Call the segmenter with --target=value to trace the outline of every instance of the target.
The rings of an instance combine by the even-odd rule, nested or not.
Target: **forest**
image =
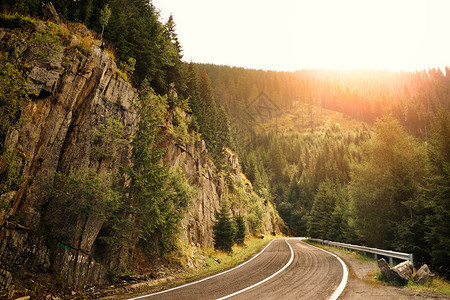
[[[98,0],[64,1],[54,0],[54,5],[68,20],[83,22],[100,34],[102,27],[99,16],[107,3],[111,10],[111,18],[104,32],[105,44],[114,48],[123,70],[128,73],[133,84],[166,96],[168,107],[180,106],[193,115],[188,130],[200,133],[220,169],[224,146],[234,149],[239,155],[244,172],[260,196],[274,204],[294,235],[302,235],[414,253],[416,263],[429,263],[435,271],[448,276],[450,257],[450,127],[450,69],[434,69],[412,72],[368,71],[338,71],[306,70],[295,72],[283,72],[256,70],[217,65],[187,63],[182,60],[182,47],[178,41],[173,17],[163,24],[155,8],[145,0]],[[280,110],[279,118],[301,107],[302,131],[254,130],[252,135],[246,134],[236,122],[263,91]],[[319,121],[322,108],[337,112],[362,125],[355,130],[336,123]],[[4,7],[31,14],[40,14],[40,0],[7,1]],[[264,125],[249,123],[249,129]]]
[[[198,70],[205,69],[210,78],[216,101],[226,107],[231,120],[242,120],[263,91],[283,112],[277,116],[277,127],[266,126],[269,120],[251,124],[254,128],[264,128],[246,135],[242,130],[239,122],[232,122],[233,142],[242,161],[244,171],[260,195],[275,203],[280,214],[296,236],[308,236],[405,252],[413,252],[418,263],[432,263],[433,268],[448,276],[450,245],[450,235],[448,231],[450,224],[450,73],[448,68],[443,72],[437,69],[415,72],[359,71],[299,71],[294,73],[254,70],[224,66],[197,64]],[[354,120],[357,125],[352,128],[331,120],[322,120],[321,115],[326,109],[342,113],[345,118]],[[292,120],[288,130],[281,125],[283,115],[298,115]]]

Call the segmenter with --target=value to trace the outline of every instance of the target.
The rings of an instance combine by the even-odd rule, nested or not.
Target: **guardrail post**
[[[376,262],[378,259],[378,255],[376,254],[374,254],[374,255]]]
[[[413,266],[414,266],[413,259],[413,254],[409,254],[409,259],[412,265]]]
[[[393,263],[393,258],[391,257],[389,257],[389,263],[392,267]]]

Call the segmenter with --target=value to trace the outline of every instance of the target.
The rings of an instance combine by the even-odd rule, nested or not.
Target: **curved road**
[[[147,300],[166,299],[296,299],[336,299],[338,286],[343,289],[347,276],[341,263],[334,255],[300,241],[300,239],[275,239],[262,251],[250,260],[232,269],[204,279],[178,287],[155,293],[138,297],[133,299]]]

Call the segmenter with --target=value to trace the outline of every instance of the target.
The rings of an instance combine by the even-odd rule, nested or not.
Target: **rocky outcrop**
[[[130,104],[135,96],[135,90],[116,73],[116,65],[106,52],[93,45],[88,56],[84,55],[75,49],[64,46],[51,48],[51,55],[42,56],[36,44],[31,41],[36,31],[29,29],[22,30],[0,31],[0,51],[11,53],[10,57],[27,63],[30,79],[29,88],[34,94],[32,101],[23,110],[22,119],[27,120],[19,129],[12,128],[5,139],[5,149],[15,149],[23,155],[23,176],[27,179],[18,190],[1,197],[9,207],[0,216],[0,254],[1,268],[11,272],[25,266],[29,268],[52,269],[69,283],[81,286],[88,284],[97,284],[106,282],[106,270],[92,258],[93,244],[103,224],[102,220],[94,215],[82,215],[75,218],[71,224],[74,234],[68,238],[64,246],[53,250],[52,256],[44,238],[36,233],[41,223],[47,200],[43,195],[39,179],[56,171],[67,174],[73,169],[90,169],[99,174],[115,172],[118,165],[128,165],[131,151],[129,143],[124,143],[115,149],[115,159],[101,157],[95,152],[96,138],[94,133],[100,124],[105,124],[108,119],[118,120],[123,127],[125,137],[131,139],[136,123],[136,113]],[[47,25],[39,23],[39,30],[45,30]]]
[[[184,239],[190,243],[202,245],[203,246],[212,245],[212,228],[215,211],[220,205],[223,196],[223,184],[219,178],[215,178],[212,163],[208,156],[205,144],[203,140],[198,146],[194,145],[184,145],[176,143],[176,141],[172,141],[167,147],[166,162],[171,165],[174,169],[180,168],[186,176],[186,178],[190,184],[199,188],[197,196],[189,207],[187,214],[182,223],[184,231]]]
[[[227,183],[224,174],[220,175],[216,173],[214,165],[207,151],[206,146],[204,141],[199,142],[198,145],[182,143],[173,138],[167,146],[166,163],[175,169],[180,168],[186,176],[186,178],[191,185],[197,188],[198,193],[190,205],[181,225],[183,229],[183,239],[189,244],[202,247],[213,247],[213,233],[212,229],[215,221],[215,214],[220,208],[224,202],[230,203],[233,214],[236,215],[240,213],[246,217],[250,212],[250,207],[243,202],[242,195],[235,195],[236,191],[230,191],[229,183]],[[277,222],[280,219],[270,203],[266,203],[254,193],[249,182],[241,172],[237,155],[228,149],[225,150],[225,161],[229,165],[232,178],[228,179],[233,181],[233,185],[243,185],[246,195],[254,198],[254,205],[258,206],[261,210],[261,228],[258,229],[260,234],[263,232],[268,233],[281,232]]]

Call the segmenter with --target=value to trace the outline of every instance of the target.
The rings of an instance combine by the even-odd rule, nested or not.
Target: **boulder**
[[[378,260],[378,266],[382,274],[387,281],[397,281],[401,280],[400,277],[397,272],[393,271],[389,266],[387,262],[386,262],[384,258],[382,258]]]
[[[433,272],[432,274],[431,272],[426,264],[424,264],[417,272],[414,276],[413,281],[419,284],[424,284],[434,276]]]
[[[413,266],[411,262],[410,261],[406,261],[399,264],[392,268],[390,268],[387,262],[386,262],[383,258],[378,260],[378,265],[381,272],[386,280],[389,281],[396,282],[404,284],[408,281],[412,279]]]
[[[393,271],[397,273],[402,280],[407,281],[412,280],[413,268],[413,266],[411,262],[410,261],[406,261],[399,264],[392,268]]]
[[[81,42],[75,35],[71,35],[71,37],[69,47],[70,48],[76,47],[80,45],[81,43]]]

